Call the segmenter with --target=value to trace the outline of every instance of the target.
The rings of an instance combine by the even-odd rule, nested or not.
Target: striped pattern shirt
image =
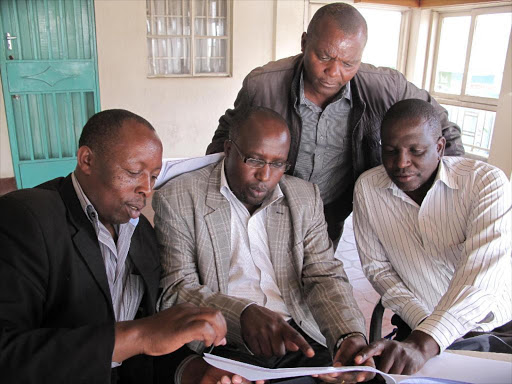
[[[278,286],[271,258],[267,229],[267,210],[271,205],[284,196],[278,184],[274,191],[267,197],[259,208],[251,215],[247,209],[232,192],[228,184],[224,170],[224,159],[222,165],[220,192],[229,202],[231,210],[231,257],[229,273],[228,290],[228,295],[250,300],[279,314],[287,321],[291,318]]]
[[[352,133],[349,128],[349,119],[351,108],[351,92],[349,83],[341,90],[333,101],[323,110],[305,97],[303,75],[301,73],[298,103],[297,109],[302,121],[302,128],[300,145],[294,172],[295,176],[318,185],[320,190],[323,203],[327,204],[335,200],[349,188],[353,181],[351,141]]]
[[[116,321],[133,320],[139,307],[144,291],[144,285],[141,276],[132,274],[133,265],[128,255],[132,236],[136,228],[139,219],[132,219],[127,223],[114,226],[118,237],[117,244],[108,230],[99,219],[98,214],[92,204],[83,191],[73,172],[72,177],[73,185],[83,210],[93,226],[97,236],[99,245],[105,268],[114,310]],[[112,362],[113,367],[120,364]]]
[[[512,320],[511,195],[510,183],[502,171],[488,164],[474,160],[456,157],[443,157],[435,180],[420,207],[390,180],[382,166],[367,171],[357,181],[354,193],[354,230],[364,273],[381,296],[384,306],[396,313],[413,329],[422,331],[433,337],[442,351],[458,338],[473,330],[486,332]]]

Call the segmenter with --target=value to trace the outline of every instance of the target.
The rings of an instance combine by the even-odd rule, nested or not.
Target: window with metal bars
[[[231,72],[231,0],[146,0],[147,20],[148,77],[224,76],[229,76]]]

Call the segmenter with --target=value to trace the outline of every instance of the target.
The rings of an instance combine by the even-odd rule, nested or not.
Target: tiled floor
[[[374,308],[379,299],[378,293],[374,290],[369,282],[363,274],[355,242],[352,220],[352,215],[345,222],[343,234],[336,251],[336,257],[343,261],[345,270],[354,289],[354,295],[357,302],[366,319],[367,331],[369,328],[371,315]],[[382,335],[387,335],[393,328],[390,322],[391,312],[387,309],[384,314]],[[143,212],[153,225],[154,212],[151,207],[151,199],[148,199],[146,207]]]
[[[368,331],[373,310],[380,297],[378,293],[374,290],[369,282],[364,275],[359,258],[355,241],[352,220],[352,214],[345,222],[343,234],[338,246],[335,256],[343,262],[345,270],[354,289],[354,297],[365,317],[367,329]],[[390,321],[392,313],[387,309],[384,314],[382,335],[387,335],[393,328]]]

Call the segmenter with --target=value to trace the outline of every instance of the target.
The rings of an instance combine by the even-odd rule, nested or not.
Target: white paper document
[[[448,353],[444,353],[428,361],[422,369],[413,376],[393,375],[385,374],[374,368],[368,367],[310,367],[270,369],[247,364],[205,353],[204,358],[210,365],[242,376],[251,381],[258,380],[282,379],[287,378],[341,372],[368,371],[381,374],[387,384],[458,384],[462,383],[483,384],[512,384],[512,363],[485,359]]]
[[[219,161],[224,157],[224,153],[218,153],[205,156],[188,158],[167,158],[162,160],[162,168],[155,184],[154,189],[158,189],[169,180],[182,174],[196,170]]]

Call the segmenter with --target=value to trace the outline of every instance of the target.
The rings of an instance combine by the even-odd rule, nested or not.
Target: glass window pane
[[[476,26],[473,37],[472,47],[467,80],[466,91],[466,95],[494,98],[498,98],[500,92],[512,21],[512,13],[502,13],[500,14],[486,14],[477,16],[476,21]]]
[[[454,122],[460,126],[462,131],[462,139],[464,146],[466,152],[487,158],[489,153],[495,118],[495,112],[449,105],[442,105],[448,112],[450,121]]]
[[[208,0],[194,0],[195,2],[194,6],[195,11],[195,15],[193,16],[207,16],[207,4]]]
[[[200,39],[196,40],[196,52],[195,69],[196,73],[226,73],[227,71],[226,59],[227,55],[227,40],[210,38],[211,39]]]
[[[364,51],[362,61],[368,63],[378,66],[382,66],[396,68],[398,55],[402,14],[400,11],[395,11],[371,9],[360,8],[358,9],[367,21],[368,29],[368,41]]]
[[[194,33],[199,36],[205,36],[207,35],[206,24],[206,18],[203,17],[203,18],[196,17],[194,20]]]
[[[438,92],[450,94],[460,94],[462,89],[462,82],[465,64],[471,16],[459,16],[455,17],[443,17],[440,36],[434,90]]]
[[[209,16],[212,17],[226,17],[227,9],[227,0],[209,0]]]
[[[225,36],[225,19],[213,18],[208,20],[208,36]]]

